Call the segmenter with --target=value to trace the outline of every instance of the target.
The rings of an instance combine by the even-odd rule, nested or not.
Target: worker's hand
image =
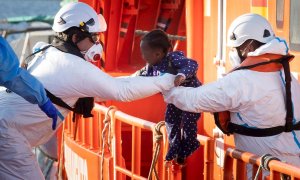
[[[185,77],[182,75],[177,75],[175,78],[174,83],[175,87],[179,86],[181,84],[185,81]]]
[[[52,129],[55,130],[56,128],[57,121],[58,117],[58,111],[55,107],[50,100],[49,98],[48,100],[44,105],[40,106],[39,106],[42,111],[49,117],[52,118]]]

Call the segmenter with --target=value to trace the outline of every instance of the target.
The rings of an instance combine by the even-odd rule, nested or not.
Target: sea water
[[[59,9],[61,0],[0,0],[0,19],[2,19],[10,17],[27,16],[48,15],[55,15],[55,14]]]
[[[60,8],[61,0],[0,0],[0,30],[7,30],[11,29],[16,30],[24,30],[28,28],[29,24],[24,22],[21,22],[17,24],[13,24],[3,23],[6,18],[16,17],[31,16],[53,16],[57,13]],[[30,54],[32,53],[32,48],[36,42],[41,41],[49,43],[48,36],[30,36],[28,44],[24,47],[25,37],[25,33],[16,33],[5,36],[6,38],[11,45],[17,55],[21,61]],[[44,27],[46,26],[51,28],[51,24],[40,23],[34,26],[37,27]],[[37,32],[42,35],[43,32]]]

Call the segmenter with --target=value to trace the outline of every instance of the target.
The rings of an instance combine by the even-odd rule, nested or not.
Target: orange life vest
[[[248,136],[261,137],[270,136],[282,133],[283,132],[289,132],[293,130],[300,130],[300,122],[294,125],[292,121],[293,121],[293,111],[291,97],[291,79],[290,72],[289,63],[294,57],[293,55],[289,55],[285,56],[272,54],[264,54],[264,55],[252,57],[252,56],[248,57],[242,62],[240,66],[230,71],[229,73],[235,71],[239,70],[248,69],[255,71],[262,72],[274,72],[278,71],[282,68],[284,68],[286,85],[286,107],[287,111],[286,118],[286,124],[283,126],[279,126],[268,128],[263,128],[265,129],[247,127],[240,125],[235,124],[230,122],[230,111],[218,112],[214,113],[215,123],[220,130],[225,134],[228,135],[236,133]]]

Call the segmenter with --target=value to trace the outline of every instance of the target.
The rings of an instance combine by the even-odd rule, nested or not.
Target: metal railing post
[[[131,162],[132,164],[132,168],[131,168],[133,173],[136,174],[140,175],[141,165],[141,128],[134,126],[132,126],[132,154],[131,158],[132,158]],[[134,179],[132,176],[132,180]]]

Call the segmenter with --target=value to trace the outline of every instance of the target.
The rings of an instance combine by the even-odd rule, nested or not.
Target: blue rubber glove
[[[58,117],[58,113],[59,113],[57,109],[55,107],[50,100],[49,98],[48,100],[44,105],[40,106],[39,106],[42,111],[46,113],[45,114],[49,117],[52,118],[53,122],[52,123],[52,129],[55,130],[56,128],[57,121]]]

